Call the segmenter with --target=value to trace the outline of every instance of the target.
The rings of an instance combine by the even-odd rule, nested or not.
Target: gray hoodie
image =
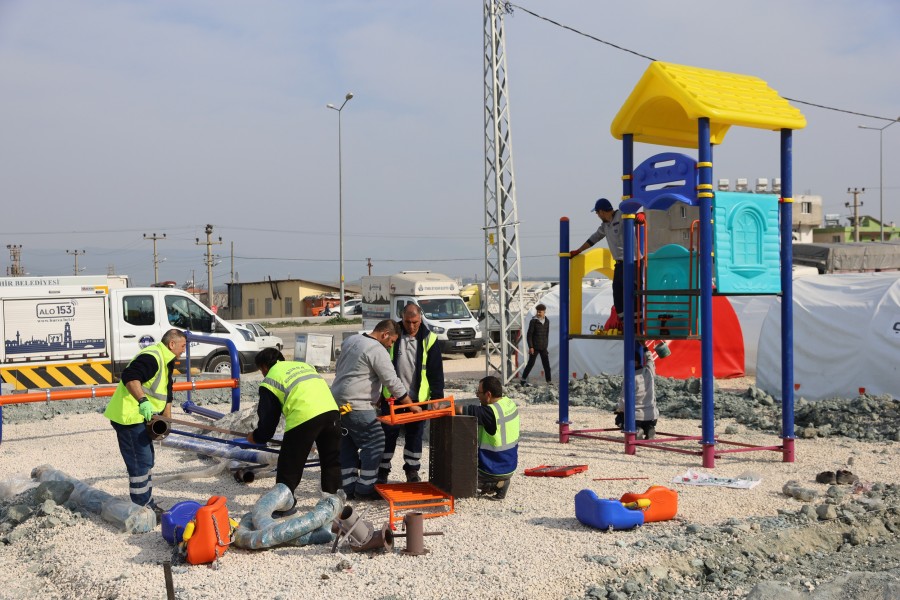
[[[342,344],[341,351],[335,367],[336,375],[331,387],[332,393],[339,404],[350,403],[354,410],[373,410],[381,395],[382,386],[386,386],[395,398],[401,398],[408,393],[396,373],[387,349],[376,340],[365,333],[348,337]]]

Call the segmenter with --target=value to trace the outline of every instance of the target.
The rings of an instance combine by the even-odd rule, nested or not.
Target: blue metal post
[[[635,247],[635,214],[622,212],[623,237],[623,368],[624,421],[625,454],[635,454],[634,442],[636,435],[635,410],[635,351],[634,285],[635,263],[634,259]],[[632,199],[633,134],[624,134],[623,139],[623,152],[622,175],[623,187],[622,202]]]
[[[190,342],[194,341],[207,343],[226,347],[229,353],[232,378],[240,381],[241,363],[239,355],[233,342],[226,338],[222,338],[209,335],[198,334],[188,331],[184,331],[188,341],[186,350],[187,372],[187,381],[191,381],[190,366]],[[232,388],[232,403],[231,412],[236,412],[240,407],[240,387]],[[193,402],[190,397],[190,391],[188,391],[188,400],[182,405],[185,410],[189,412],[195,412],[203,414]]]
[[[559,291],[559,374],[558,378],[559,390],[559,443],[568,443],[569,423],[568,407],[569,353],[569,324],[570,298],[569,294],[570,264],[569,247],[570,249],[569,221],[567,217],[561,217],[560,226]]]
[[[712,184],[712,152],[710,140],[710,124],[708,118],[700,118],[698,122],[698,167],[699,171],[698,186],[700,234],[699,256],[700,284],[701,291],[700,302],[701,366],[701,416],[703,467],[714,468],[715,455],[714,396],[713,334],[712,313],[712,262],[714,249],[713,245],[712,200],[714,196]]]
[[[783,462],[794,462],[794,445],[795,433],[794,412],[793,339],[792,260],[792,131],[788,129],[781,129],[781,166],[782,194],[780,206],[781,236],[781,283],[782,291],[781,314],[782,411]]]

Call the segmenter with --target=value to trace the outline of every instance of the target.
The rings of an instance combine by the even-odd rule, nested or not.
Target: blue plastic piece
[[[778,197],[773,194],[757,194],[737,192],[717,192],[715,196],[714,221],[716,287],[718,293],[746,293],[769,294],[781,292],[781,253],[779,231],[779,212]]]
[[[195,516],[201,505],[194,501],[184,501],[176,504],[170,509],[162,514],[161,519],[161,524],[162,536],[169,544],[173,545],[181,542],[183,533],[186,526]]]
[[[599,498],[593,490],[584,489],[575,495],[575,510],[577,519],[585,525],[603,530],[607,530],[611,528],[615,530],[625,530],[644,525],[644,514],[642,510],[634,510],[625,508],[619,500]]]
[[[624,213],[637,213],[640,208],[656,210],[666,210],[677,201],[693,206],[697,205],[696,195],[697,177],[696,161],[687,155],[676,153],[661,153],[647,159],[633,171],[633,198],[623,201],[619,208]]]

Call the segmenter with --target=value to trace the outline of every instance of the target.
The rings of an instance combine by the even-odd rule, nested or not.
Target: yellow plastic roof
[[[802,113],[783,98],[763,80],[756,77],[656,61],[649,66],[612,122],[611,133],[617,140],[631,132],[635,142],[693,148],[697,147],[698,127],[697,120],[702,117],[709,117],[712,144],[721,144],[731,125],[773,130],[805,128],[806,120]]]

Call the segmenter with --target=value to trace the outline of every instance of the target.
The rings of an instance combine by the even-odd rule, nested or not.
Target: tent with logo
[[[794,279],[793,295],[794,339],[794,376],[795,396],[810,400],[832,398],[852,398],[862,393],[900,395],[900,273],[896,272],[832,274]],[[757,386],[781,400],[781,315],[779,298],[769,309],[760,332],[757,361]]]

